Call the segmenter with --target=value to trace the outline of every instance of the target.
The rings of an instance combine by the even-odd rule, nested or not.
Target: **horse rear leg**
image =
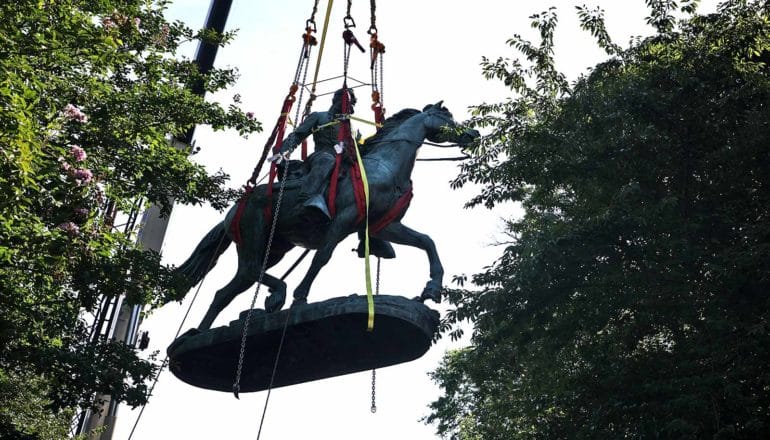
[[[270,313],[281,309],[285,303],[287,286],[285,282],[277,278],[265,273],[261,282],[269,288],[270,295],[265,298],[265,310]]]
[[[198,330],[208,330],[220,312],[232,302],[235,297],[259,281],[259,275],[262,268],[262,258],[255,255],[251,252],[245,252],[242,246],[238,250],[238,269],[230,282],[216,293],[209,309],[198,327]],[[262,277],[262,284],[268,287],[270,294],[265,301],[265,309],[269,312],[280,310],[286,300],[286,283],[266,272]]]
[[[203,319],[197,329],[203,331],[209,329],[215,319],[224,308],[238,295],[250,287],[257,281],[258,275],[259,261],[253,260],[248,261],[240,255],[240,248],[239,255],[238,267],[235,275],[231,281],[221,289],[217,291],[211,304]]]
[[[293,304],[302,304],[306,303],[310,288],[313,282],[320,271],[328,262],[331,257],[334,250],[341,240],[345,238],[345,234],[340,233],[338,229],[332,226],[327,233],[327,238],[325,244],[318,249],[315,254],[308,270],[302,280],[294,291],[293,295],[294,299]]]
[[[235,297],[246,290],[258,281],[262,265],[262,258],[258,251],[262,248],[258,243],[250,244],[245,243],[238,247],[238,268],[234,277],[229,283],[217,292],[207,312],[198,328],[202,331],[210,328],[213,322],[222,310],[230,304]],[[267,286],[276,298],[285,298],[286,285],[283,281],[265,273],[261,283]]]
[[[375,235],[379,238],[395,243],[420,248],[426,252],[429,260],[430,278],[420,297],[421,300],[430,299],[438,303],[441,299],[441,295],[444,271],[433,240],[427,235],[413,230],[405,226],[399,222],[395,222],[390,224]]]

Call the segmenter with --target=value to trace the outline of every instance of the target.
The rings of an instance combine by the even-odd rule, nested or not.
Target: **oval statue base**
[[[381,295],[375,297],[375,318],[373,331],[367,331],[367,296],[353,295],[297,306],[271,314],[255,308],[250,319],[239,392],[252,392],[266,390],[269,385],[283,328],[288,316],[288,325],[272,388],[290,385],[398,364],[419,358],[428,350],[439,323],[439,314],[418,301],[399,296]],[[233,321],[227,326],[215,328],[202,332],[191,330],[176,339],[167,349],[172,373],[181,380],[193,386],[232,393],[238,362],[243,325],[247,312],[243,311],[238,321]]]

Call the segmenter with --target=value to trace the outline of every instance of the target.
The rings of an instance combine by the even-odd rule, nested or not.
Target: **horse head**
[[[443,100],[437,103],[428,105],[422,110],[425,117],[425,125],[428,130],[427,140],[437,143],[453,142],[461,145],[465,145],[470,143],[480,136],[477,130],[468,129],[459,125],[454,119],[450,111],[443,106]]]

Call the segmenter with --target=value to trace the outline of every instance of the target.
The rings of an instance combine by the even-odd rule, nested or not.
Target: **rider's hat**
[[[334,93],[333,99],[333,103],[337,103],[341,102],[342,98],[342,95],[346,89],[349,94],[350,104],[355,105],[357,101],[355,95],[352,88],[341,88]]]

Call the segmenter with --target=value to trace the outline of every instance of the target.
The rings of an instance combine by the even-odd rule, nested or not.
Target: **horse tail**
[[[227,248],[230,244],[232,240],[227,236],[223,221],[211,229],[203,238],[190,256],[182,265],[175,269],[175,273],[179,275],[183,278],[185,284],[184,289],[185,292],[200,282],[209,271],[216,265],[218,258]]]

